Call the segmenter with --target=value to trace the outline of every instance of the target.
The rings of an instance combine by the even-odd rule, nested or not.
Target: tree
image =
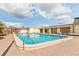
[[[0,22],[0,35],[3,34],[3,29],[7,27],[6,26],[4,23]]]

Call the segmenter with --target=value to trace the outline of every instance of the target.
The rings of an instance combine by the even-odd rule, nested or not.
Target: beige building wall
[[[45,34],[45,28],[43,28],[43,34]]]
[[[40,32],[39,28],[29,28],[29,33],[40,33]]]
[[[73,29],[73,25],[71,25],[70,27],[70,31],[72,34],[74,30]]]
[[[70,27],[70,33],[73,33],[73,25],[71,24],[72,25],[68,25],[56,26],[57,30],[57,34],[58,33],[60,32],[60,28],[63,27],[63,28],[68,27]],[[64,30],[65,30],[65,29],[64,28]]]
[[[49,34],[53,34],[51,32],[51,28],[57,28],[57,33],[61,32],[60,31],[60,27],[70,27],[70,33],[73,33],[73,25],[63,25],[61,26],[52,27],[48,28],[50,27],[45,28],[41,28],[43,29],[43,33],[45,33],[45,29],[48,29],[49,33]],[[40,33],[40,28],[29,28],[29,33]],[[74,28],[78,30],[76,31],[74,32],[78,32],[79,28],[79,26],[77,26]],[[78,28],[77,29],[77,27],[78,27]],[[64,28],[64,30],[65,30],[65,29]]]
[[[74,28],[74,32],[79,34],[79,25],[75,25]]]
[[[60,31],[60,27],[57,28],[57,33],[61,32]]]
[[[49,28],[49,34],[51,34],[51,28]]]

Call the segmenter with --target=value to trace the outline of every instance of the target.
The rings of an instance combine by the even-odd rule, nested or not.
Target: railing
[[[24,39],[23,41],[23,51],[24,49]]]

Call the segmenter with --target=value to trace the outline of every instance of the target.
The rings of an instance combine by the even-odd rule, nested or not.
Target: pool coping
[[[18,38],[20,37],[17,37],[15,33],[13,33],[14,39],[16,43],[17,46],[21,49],[23,49],[23,45],[24,46],[24,50],[33,50],[42,48],[46,47],[60,43],[64,41],[70,40],[74,37],[73,36],[69,36],[66,38],[65,38],[58,40],[46,42],[37,44],[30,45],[26,44],[22,44],[24,43]]]

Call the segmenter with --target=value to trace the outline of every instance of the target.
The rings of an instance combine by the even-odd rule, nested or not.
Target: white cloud
[[[11,27],[16,27],[21,28],[25,25],[23,23],[19,23],[13,22],[3,22],[8,28]]]
[[[58,19],[60,24],[72,24],[73,22],[73,18],[72,20],[71,16],[67,15],[62,15],[55,18]]]
[[[63,18],[63,20],[69,18],[71,18],[71,16],[67,15],[61,15],[55,18],[62,20]]]
[[[55,14],[54,15],[54,16],[58,16],[71,13],[71,9],[68,7],[62,4],[61,4],[57,6],[54,6],[56,7],[52,9],[51,13]]]
[[[38,15],[42,16],[42,17],[46,18],[47,16],[46,12],[42,11],[39,9],[38,10]]]
[[[70,14],[72,11],[67,5],[63,4],[58,4],[54,3],[50,4],[52,3],[48,3],[46,4],[36,4],[36,5],[40,10],[39,14],[40,14],[45,17],[46,15],[46,17],[49,16],[47,17],[52,18],[57,17],[61,15],[68,14]],[[70,16],[71,15],[69,15],[69,16]]]
[[[29,9],[29,5],[31,4],[25,4],[19,3],[21,4],[15,3],[1,3],[0,5],[0,9],[4,10],[11,13],[12,14],[16,16],[21,18],[22,17],[31,17],[32,15]]]
[[[70,15],[71,12],[72,14],[72,11],[69,7],[69,6],[65,4],[53,3],[47,3],[43,4],[35,4],[36,7],[38,7],[38,11],[39,15],[40,15],[46,18],[51,19],[57,19],[65,23],[64,21],[69,22],[71,22],[71,18],[72,19]]]
[[[8,12],[9,12],[15,16],[19,18],[26,18],[24,17],[28,18],[33,16],[33,13],[36,13],[39,17],[39,15],[45,18],[52,19],[61,19],[62,21],[67,20],[68,22],[68,19],[71,19],[70,13],[73,11],[65,4],[59,3],[44,3],[32,4],[18,3],[1,3],[0,5],[0,9],[4,10]],[[35,8],[36,11],[30,11]],[[31,6],[32,5],[34,6]]]

